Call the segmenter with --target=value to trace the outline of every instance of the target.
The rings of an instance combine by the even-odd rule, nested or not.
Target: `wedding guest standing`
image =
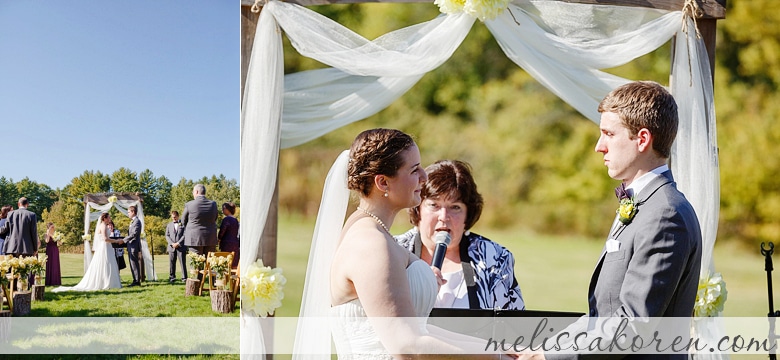
[[[45,270],[45,286],[61,285],[60,254],[57,241],[54,236],[55,232],[55,226],[51,221],[47,225],[46,240],[45,238],[46,245],[45,254],[46,252],[47,260]]]
[[[410,220],[414,228],[403,234],[395,237],[398,243],[417,255],[430,265],[436,248],[435,237],[436,232],[448,232],[452,240],[447,248],[441,270],[443,278],[448,281],[439,288],[435,307],[442,308],[496,309],[513,310],[523,310],[525,306],[520,288],[514,273],[514,258],[511,252],[501,245],[470,231],[474,224],[479,220],[483,206],[483,199],[477,188],[468,164],[455,160],[441,160],[425,168],[428,179],[422,187],[421,204],[408,209]]]
[[[238,266],[240,254],[239,229],[239,222],[234,216],[236,207],[234,203],[230,202],[222,203],[222,210],[224,217],[219,228],[218,237],[220,251],[234,252],[233,261],[231,267],[235,268]]]
[[[198,254],[205,255],[211,251],[215,251],[217,242],[217,231],[216,222],[218,214],[217,206],[215,202],[206,198],[206,190],[204,185],[200,184],[196,184],[193,189],[193,199],[185,204],[182,219],[182,225],[184,229],[185,244],[189,250]]]
[[[17,210],[9,212],[6,221],[0,229],[0,236],[5,235],[6,237],[4,247],[5,254],[9,254],[15,257],[24,256],[30,256],[36,253],[40,244],[37,231],[37,215],[27,209],[29,203],[26,197],[21,197],[18,202],[18,206]]]
[[[166,240],[168,244],[167,249],[169,256],[169,282],[174,283],[176,279],[176,266],[177,258],[181,266],[182,276],[182,281],[186,281],[187,277],[186,258],[187,247],[184,244],[184,229],[181,224],[178,211],[173,210],[170,213],[172,221],[166,226]]]
[[[7,220],[8,213],[13,209],[11,205],[4,205],[0,210],[0,229],[2,229]],[[0,235],[0,255],[5,255],[4,247],[6,235]]]

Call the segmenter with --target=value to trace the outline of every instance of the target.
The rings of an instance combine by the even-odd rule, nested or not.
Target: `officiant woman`
[[[411,251],[429,264],[432,262],[435,246],[434,234],[439,231],[449,232],[451,238],[441,270],[443,276],[447,281],[439,290],[435,307],[452,308],[522,310],[525,306],[520,288],[514,274],[514,258],[511,252],[499,244],[470,231],[480,217],[483,206],[483,198],[477,189],[469,164],[456,160],[441,160],[425,168],[428,178],[422,189],[422,203],[408,210],[410,221],[415,227],[404,234],[395,237],[399,244]]]

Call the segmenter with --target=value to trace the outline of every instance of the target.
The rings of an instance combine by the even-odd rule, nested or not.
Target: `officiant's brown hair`
[[[469,230],[480,218],[484,202],[471,173],[471,169],[468,163],[456,160],[440,160],[425,168],[428,179],[423,186],[421,193],[422,200],[442,197],[460,201],[466,205],[467,213],[465,221],[465,230]],[[412,225],[417,226],[421,222],[420,209],[421,204],[408,209],[409,219]]]

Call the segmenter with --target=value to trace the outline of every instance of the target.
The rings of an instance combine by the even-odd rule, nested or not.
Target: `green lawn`
[[[168,257],[157,255],[155,261],[155,268],[159,281],[147,281],[140,287],[127,287],[102,291],[53,293],[53,287],[46,287],[45,301],[34,301],[26,323],[47,323],[43,326],[29,326],[20,328],[23,333],[17,334],[21,339],[12,343],[16,349],[29,347],[52,353],[68,352],[70,342],[84,346],[89,346],[90,352],[104,352],[96,355],[75,354],[69,355],[12,355],[13,358],[38,359],[238,359],[238,354],[200,355],[134,355],[112,354],[105,350],[105,346],[114,346],[121,350],[123,336],[133,336],[147,346],[147,352],[156,353],[155,349],[178,349],[183,352],[209,353],[213,350],[198,351],[205,345],[215,348],[213,343],[195,341],[194,345],[188,343],[187,339],[199,339],[201,335],[215,340],[212,330],[234,339],[238,339],[238,325],[223,331],[219,330],[219,326],[225,326],[225,322],[213,322],[209,320],[229,317],[238,318],[239,311],[223,314],[212,311],[208,292],[201,296],[184,297],[185,285],[181,282],[168,284]],[[83,254],[61,254],[62,283],[66,286],[76,285],[83,275]],[[106,325],[97,325],[101,321],[97,317],[110,319],[108,329],[113,334],[112,327],[119,327],[118,332],[125,335],[96,335],[105,330]],[[133,280],[128,267],[120,271],[123,285],[129,284]],[[130,322],[119,322],[109,318],[127,318]],[[210,329],[197,324],[218,324]],[[217,343],[217,348],[227,343],[224,338]],[[57,323],[41,319],[57,317]],[[155,318],[147,320],[129,318]],[[66,318],[74,318],[72,324]],[[181,326],[182,322],[192,327]],[[181,277],[180,270],[176,277]]]
[[[184,297],[184,282],[177,282],[172,285],[168,283],[168,256],[156,255],[154,264],[159,281],[145,281],[141,287],[125,287],[133,280],[128,266],[120,272],[124,288],[87,292],[65,292],[55,293],[51,291],[54,287],[46,287],[45,301],[33,303],[30,316],[37,317],[57,316],[76,317],[92,316],[147,317],[189,317],[238,316],[238,311],[228,314],[212,312],[209,295]],[[61,254],[62,285],[67,286],[76,285],[83,275],[83,254]],[[179,269],[177,277],[182,277]]]
[[[589,280],[603,244],[603,240],[595,239],[541,235],[522,231],[481,229],[477,224],[474,231],[497,241],[511,250],[516,259],[515,270],[528,309],[586,312],[587,308],[587,291]],[[734,243],[716,244],[714,255],[716,270],[722,273],[729,291],[724,316],[753,317],[763,317],[768,313],[766,275],[764,268],[764,260],[757,249],[747,249]],[[313,228],[313,221],[291,216],[282,216],[279,226],[278,263],[288,280],[283,305],[277,312],[277,316],[297,316],[298,312]],[[400,215],[392,229],[393,233],[400,233],[407,230],[407,221]]]

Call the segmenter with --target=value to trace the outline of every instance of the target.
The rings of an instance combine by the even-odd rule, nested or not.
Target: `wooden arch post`
[[[260,14],[251,12],[251,6],[254,1],[242,0],[241,11],[241,100],[243,104],[244,89],[250,61],[255,34]],[[263,264],[273,268],[277,267],[277,244],[278,222],[278,201],[279,197],[278,176],[278,169],[277,171],[277,179],[274,192],[269,209],[260,247]]]

